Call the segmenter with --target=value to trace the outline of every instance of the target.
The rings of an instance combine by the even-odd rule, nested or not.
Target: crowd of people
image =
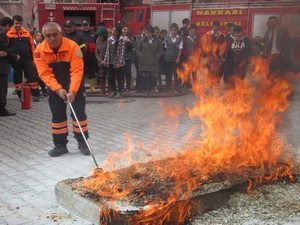
[[[117,24],[111,29],[107,29],[104,23],[100,23],[96,32],[92,31],[90,24],[86,20],[82,21],[81,30],[77,30],[75,22],[70,20],[65,22],[63,31],[60,25],[54,22],[49,22],[44,25],[41,32],[29,32],[22,27],[23,20],[21,16],[16,15],[12,19],[5,17],[0,19],[0,117],[17,115],[6,109],[6,103],[8,76],[11,67],[15,70],[13,79],[18,97],[22,98],[21,90],[24,85],[30,86],[32,96],[34,101],[39,101],[40,95],[49,95],[49,104],[52,114],[52,135],[55,148],[49,151],[49,156],[57,156],[67,153],[68,131],[66,110],[68,102],[72,104],[78,117],[76,122],[75,114],[71,113],[74,136],[78,142],[78,149],[85,155],[91,154],[83,137],[88,138],[87,116],[85,112],[85,89],[84,78],[89,79],[90,91],[94,93],[96,84],[100,85],[100,91],[109,98],[122,98],[124,92],[133,92],[131,68],[133,63],[137,71],[135,91],[150,95],[155,91],[174,93],[182,92],[189,88],[193,82],[197,82],[197,75],[191,69],[189,78],[183,80],[178,74],[183,68],[185,63],[205,57],[207,68],[214,84],[224,83],[230,88],[234,88],[236,79],[244,79],[251,54],[251,44],[249,39],[243,35],[242,27],[227,23],[225,34],[220,31],[220,23],[216,21],[212,23],[212,29],[200,37],[197,33],[197,28],[186,18],[182,20],[182,25],[179,29],[178,24],[172,23],[168,31],[157,27],[147,26],[143,28],[138,36],[134,37],[126,25],[121,23]],[[270,76],[276,76],[283,73],[290,65],[290,38],[287,30],[278,28],[278,17],[270,16],[267,23],[269,28],[263,40],[265,48],[263,56],[269,61],[270,68],[269,72]],[[165,82],[161,79],[164,74]],[[27,79],[24,83],[23,76]]]
[[[131,67],[133,63],[137,71],[135,91],[150,95],[155,91],[174,93],[185,91],[197,78],[195,73],[191,73],[191,78],[184,82],[178,76],[178,72],[187,61],[192,59],[195,51],[201,51],[203,56],[208,58],[207,68],[217,81],[221,79],[226,83],[232,83],[232,75],[237,73],[241,79],[245,77],[248,62],[251,55],[251,44],[249,39],[244,36],[242,28],[231,23],[227,23],[225,33],[220,32],[220,25],[218,21],[213,22],[211,31],[200,36],[195,25],[191,25],[189,18],[183,18],[181,28],[175,23],[171,24],[169,31],[157,27],[147,26],[142,29],[140,35],[134,37],[126,25],[117,23],[112,29],[106,29],[104,23],[99,24],[97,31],[93,31],[88,21],[83,20],[79,31],[75,22],[70,20],[65,22],[63,36],[76,42],[82,51],[84,62],[84,74],[90,84],[90,92],[95,92],[98,84],[101,94],[106,94],[111,98],[121,98],[124,92],[130,92],[133,88],[132,72]],[[13,53],[20,56],[20,60],[12,60],[11,64],[14,71],[14,80],[17,95],[21,100],[21,90],[24,84],[22,79],[24,74],[27,83],[31,88],[34,101],[39,101],[40,95],[39,86],[43,95],[47,95],[47,88],[45,84],[39,77],[33,62],[33,56],[36,46],[43,41],[43,33],[34,31],[29,33],[26,29],[22,28],[23,18],[17,15],[13,17],[13,26],[7,33],[10,48]],[[273,71],[285,69],[289,61],[290,42],[287,30],[278,28],[278,18],[272,15],[268,21],[269,30],[266,34],[263,41],[265,45],[264,57],[272,55],[271,70]],[[279,31],[276,39],[272,39],[278,47],[270,48],[270,29]],[[164,74],[165,83],[162,78]]]
[[[181,28],[176,23],[172,23],[168,31],[157,27],[147,26],[142,29],[140,34],[134,37],[126,25],[121,23],[117,24],[111,29],[106,29],[102,22],[95,33],[86,20],[81,23],[81,31],[77,31],[74,21],[69,21],[65,24],[66,32],[65,36],[75,41],[80,46],[85,43],[84,51],[85,75],[90,81],[90,92],[96,92],[95,85],[99,85],[101,93],[110,98],[122,98],[124,92],[129,92],[133,90],[133,81],[131,72],[132,64],[136,67],[136,74],[135,91],[150,95],[154,92],[161,92],[174,93],[183,92],[193,84],[197,79],[196,73],[192,71],[189,78],[184,80],[177,74],[183,69],[183,65],[193,59],[195,52],[201,52],[200,57],[207,57],[207,69],[217,84],[222,81],[229,87],[233,87],[235,78],[244,79],[252,52],[250,39],[244,36],[243,27],[227,22],[225,32],[221,32],[220,22],[216,21],[212,23],[212,29],[203,35],[197,34],[197,27],[187,18],[183,18]],[[270,60],[270,71],[274,73],[280,73],[289,66],[290,62],[290,38],[286,29],[278,29],[278,17],[272,16],[268,20],[269,29],[263,41],[265,48],[264,57]],[[277,39],[272,38],[269,34],[270,30],[278,31]],[[68,26],[71,26],[71,31],[68,31]]]

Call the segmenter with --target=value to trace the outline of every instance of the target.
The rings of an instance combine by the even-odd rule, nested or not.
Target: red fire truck
[[[100,21],[105,22],[107,27],[112,27],[116,23],[120,21],[121,17],[121,6],[119,0],[115,1],[81,0],[39,0],[33,8],[34,12],[34,23],[35,27],[41,30],[42,26],[46,23],[51,21],[59,23],[62,27],[67,20],[73,20],[79,26],[83,20],[87,20],[94,28]]]
[[[282,27],[288,28],[294,43],[293,61],[300,62],[300,0],[273,1],[261,0],[233,0],[229,1],[215,0],[140,0],[104,0],[39,0],[35,8],[35,15],[37,24],[35,26],[41,29],[42,25],[49,21],[57,22],[62,25],[66,20],[70,19],[75,21],[79,26],[82,20],[88,20],[93,27],[103,20],[108,28],[120,21],[125,22],[134,35],[139,34],[142,27],[149,24],[163,28],[168,30],[171,23],[175,22],[180,26],[183,18],[189,18],[192,24],[196,25],[198,29],[198,36],[211,29],[212,21],[220,21],[223,30],[228,22],[232,22],[243,27],[245,34],[252,39],[254,44],[256,40],[262,39],[267,28],[266,19],[272,15],[278,15]]]

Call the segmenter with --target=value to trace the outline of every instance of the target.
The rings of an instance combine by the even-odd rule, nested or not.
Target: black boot
[[[55,144],[55,147],[47,153],[51,156],[54,157],[56,157],[63,154],[68,153],[68,150],[65,144]]]
[[[22,101],[22,92],[19,90],[17,90],[16,93],[19,99],[19,101],[23,102]]]
[[[81,152],[83,155],[90,155],[91,154],[87,145],[84,141],[79,141],[78,144],[78,148]]]
[[[33,89],[31,90],[33,99],[34,102],[39,102],[40,100],[40,94],[39,89]]]

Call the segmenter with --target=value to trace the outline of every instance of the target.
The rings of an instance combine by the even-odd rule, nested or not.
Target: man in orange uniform
[[[73,41],[62,36],[62,29],[57,23],[49,22],[43,26],[42,31],[46,41],[37,46],[34,56],[34,60],[40,77],[49,88],[49,103],[52,114],[52,134],[55,147],[49,151],[49,155],[54,157],[68,152],[67,145],[68,128],[67,125],[66,102],[72,103],[75,112],[83,130],[85,137],[88,138],[87,117],[85,111],[85,91],[83,75],[83,71],[84,65],[82,57],[82,53],[78,45]],[[73,114],[71,114],[73,127],[74,136],[78,142],[78,149],[85,155],[91,154],[80,132],[80,130]]]
[[[30,86],[34,102],[35,101],[39,101],[40,92],[39,91],[38,77],[33,61],[34,48],[34,44],[33,39],[28,31],[23,28],[22,29],[23,19],[21,16],[17,15],[13,17],[13,25],[12,29],[7,32],[7,36],[9,41],[9,46],[12,52],[20,56],[20,60],[11,62],[14,69],[14,83],[16,86],[16,90],[19,98],[21,99],[21,90],[23,85],[22,80],[23,75],[23,71],[28,84]]]

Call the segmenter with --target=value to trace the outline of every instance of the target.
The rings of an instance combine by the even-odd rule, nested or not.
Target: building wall
[[[31,10],[34,4],[34,0],[21,0],[20,3],[7,3],[3,2],[0,0],[0,6],[1,4],[0,10],[0,14],[1,12],[2,16],[8,16],[12,18],[14,15],[18,15],[22,16],[24,20],[23,27],[30,30],[31,29],[31,25],[28,26],[27,22],[29,18],[31,21],[32,11],[33,10]]]

